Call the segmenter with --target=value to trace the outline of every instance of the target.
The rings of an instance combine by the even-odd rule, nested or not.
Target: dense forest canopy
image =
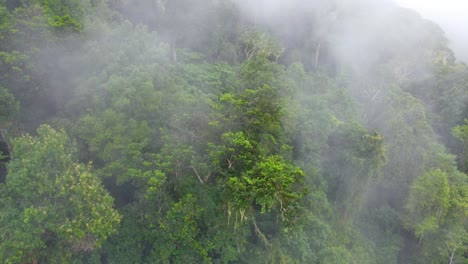
[[[327,264],[468,263],[468,67],[454,56],[442,31],[436,24],[422,18],[415,12],[385,0],[275,1],[215,0],[0,0],[0,221],[0,258],[2,263],[314,263]]]

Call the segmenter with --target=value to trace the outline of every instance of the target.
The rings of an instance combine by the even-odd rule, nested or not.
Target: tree
[[[382,136],[376,132],[369,132],[363,127],[356,123],[346,124],[346,123],[337,127],[336,131],[330,134],[328,141],[329,149],[324,164],[324,173],[329,185],[328,193],[331,200],[335,202],[337,209],[341,211],[342,219],[347,219],[349,215],[357,213],[363,204],[363,198],[367,187],[380,176],[380,170],[386,161],[386,150],[383,141]]]
[[[461,171],[468,173],[468,119],[464,119],[464,124],[454,127],[452,132],[455,137],[462,142],[461,150],[457,158],[458,158],[458,163]]]
[[[244,64],[240,72],[240,87],[235,87],[235,90],[225,92],[213,106],[215,120],[211,122],[215,129],[220,129],[220,140],[215,144],[209,144],[209,154],[214,165],[219,166],[217,170],[230,198],[229,205],[241,214],[241,219],[245,218],[243,213],[253,214],[255,206],[260,206],[263,214],[274,208],[284,221],[289,219],[284,215],[294,216],[292,208],[298,206],[305,193],[301,183],[304,177],[302,170],[296,166],[287,158],[291,148],[286,145],[282,121],[286,114],[284,110],[288,97],[279,98],[285,90],[282,68],[267,59],[264,54],[253,57]]]
[[[228,190],[232,197],[232,201],[234,208],[242,210],[248,209],[252,205],[260,205],[262,213],[269,212],[273,207],[277,210],[282,220],[290,220],[289,217],[293,217],[300,205],[300,201],[304,194],[299,186],[302,182],[304,175],[301,169],[288,163],[284,158],[278,155],[274,155],[265,158],[261,157],[257,157],[258,160],[252,169],[242,173],[242,177],[230,177],[227,183]]]
[[[4,40],[12,33],[14,32],[13,26],[14,24],[12,17],[8,11],[6,0],[2,0],[1,2],[0,0],[0,44],[4,44]]]
[[[445,261],[450,264],[459,263],[466,263],[467,257],[463,255],[468,251],[468,234],[465,222],[465,226],[455,223],[451,223],[451,225],[443,229],[443,242],[438,249],[442,256],[441,261]],[[466,262],[460,262],[464,260]]]
[[[159,236],[153,249],[157,254],[158,258],[158,263],[179,263],[184,261],[188,261],[194,263],[209,263],[210,259],[208,255],[208,251],[215,246],[208,240],[205,241],[203,234],[200,229],[201,217],[203,213],[203,208],[197,208],[197,198],[190,194],[188,194],[178,202],[172,205],[171,209],[167,212],[164,218],[160,219],[158,228]]]
[[[323,259],[322,259],[321,263],[328,264],[341,264],[350,263],[350,261],[352,257],[351,253],[345,248],[341,247],[332,247],[324,250],[321,253]]]
[[[12,151],[11,146],[7,137],[9,133],[9,129],[12,127],[12,123],[14,119],[18,113],[19,109],[19,104],[11,93],[6,89],[0,86],[0,142],[6,142],[8,154],[11,158]],[[0,159],[2,158],[1,155],[3,153],[0,153]]]
[[[80,121],[80,127],[78,130],[80,138],[86,143],[91,157],[103,164],[98,172],[103,177],[108,177],[113,176],[117,177],[119,183],[123,183],[130,180],[131,176],[140,173],[136,173],[143,163],[145,154],[142,150],[147,146],[150,139],[151,131],[146,122],[139,122],[126,116],[125,114],[119,113],[110,109],[93,116],[89,115],[84,116]]]
[[[245,56],[247,60],[249,60],[258,55],[262,55],[275,61],[278,61],[279,58],[284,51],[284,49],[279,42],[270,35],[264,32],[246,31],[241,35],[241,39],[243,43]]]
[[[79,164],[74,157],[76,149],[64,132],[57,131],[46,125],[42,125],[38,130],[38,138],[27,135],[12,140],[14,158],[8,165],[8,172],[6,183],[1,185],[2,195],[1,199],[2,209],[0,216],[2,242],[0,246],[0,258],[6,263],[30,262],[35,263],[41,262],[58,263],[68,262],[73,254],[88,252],[100,247],[107,237],[114,232],[120,220],[120,214],[112,208],[113,200],[103,187],[92,171],[90,165]]]
[[[450,204],[450,188],[447,174],[439,169],[426,172],[418,178],[412,183],[410,192],[406,207],[409,214],[407,220],[408,227],[413,230],[416,236],[419,237],[421,243],[423,236],[427,233],[438,229],[440,225],[444,223]]]
[[[48,24],[52,27],[57,30],[68,31],[81,31],[84,26],[85,12],[83,2],[78,0],[41,0],[41,4],[44,6],[45,16]]]

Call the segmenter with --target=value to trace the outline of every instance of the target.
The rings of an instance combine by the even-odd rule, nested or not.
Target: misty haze
[[[431,16],[423,4],[408,7],[408,0],[333,0],[0,0],[0,263],[37,264],[49,263],[98,264],[182,263],[351,264],[468,264],[468,81],[466,24],[448,15]]]
[[[468,61],[468,49],[466,48],[468,45],[468,31],[466,27],[468,24],[468,1],[452,0],[394,0],[401,6],[413,9],[420,13],[423,18],[431,20],[438,24],[445,32],[448,40],[448,46],[453,50],[456,55],[457,59],[467,63]]]

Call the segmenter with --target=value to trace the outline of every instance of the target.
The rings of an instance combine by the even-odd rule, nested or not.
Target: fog
[[[458,59],[468,63],[468,31],[467,27],[468,23],[468,1],[458,0],[394,0],[401,6],[413,9],[420,13],[425,18],[433,21],[439,25],[445,32],[450,42],[450,46],[454,51]]]
[[[468,24],[468,7],[454,0],[438,4],[426,1],[382,0],[95,0],[91,1],[69,0],[23,1],[24,7],[0,8],[0,15],[10,13],[7,23],[0,23],[0,132],[11,129],[13,138],[25,132],[37,137],[34,130],[42,124],[49,124],[74,141],[70,154],[54,146],[38,149],[42,144],[31,144],[31,155],[17,153],[14,160],[7,136],[1,134],[0,145],[0,154],[0,191],[0,205],[8,209],[0,213],[0,232],[0,260],[7,263],[61,263],[80,258],[76,263],[370,263],[449,263],[461,263],[468,255],[468,249],[456,247],[466,244],[466,215],[457,213],[465,209],[466,169],[460,165],[465,154],[453,128],[462,124],[468,113],[468,67],[457,62],[447,43],[454,49],[458,60],[468,61],[468,34],[462,28]],[[37,164],[68,176],[69,169],[49,157],[51,153],[58,157],[78,156],[72,165],[89,164],[89,177],[102,182],[121,217],[121,222],[97,235],[105,237],[93,252],[69,250],[95,242],[86,220],[62,205],[65,187],[56,187],[61,181],[46,180],[47,189],[32,200],[24,195],[20,184],[10,183],[13,175],[21,175],[32,187],[26,191],[36,195],[35,177],[48,174],[22,170],[22,164]],[[82,199],[98,224],[108,221],[94,208],[101,200],[88,197],[86,189],[78,188],[72,199]],[[15,235],[25,230],[45,246],[28,245],[13,262],[8,252],[24,239]],[[69,223],[69,218],[86,224],[81,237],[64,239],[62,222]],[[53,212],[36,221],[22,218],[22,211],[30,203]],[[9,114],[4,105],[14,108],[17,99],[20,113]],[[60,195],[52,199],[47,195],[60,189]],[[74,6],[60,6],[67,1],[83,9]],[[52,140],[57,133],[47,130]]]

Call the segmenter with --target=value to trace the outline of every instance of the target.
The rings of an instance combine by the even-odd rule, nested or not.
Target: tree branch
[[[200,182],[200,183],[204,184],[205,183],[201,178],[199,174],[194,166],[190,166],[193,170]]]
[[[262,240],[265,244],[266,246],[270,246],[271,245],[266,237],[261,231],[258,227],[255,220],[255,217],[252,218],[253,225],[254,223],[255,232]]]

